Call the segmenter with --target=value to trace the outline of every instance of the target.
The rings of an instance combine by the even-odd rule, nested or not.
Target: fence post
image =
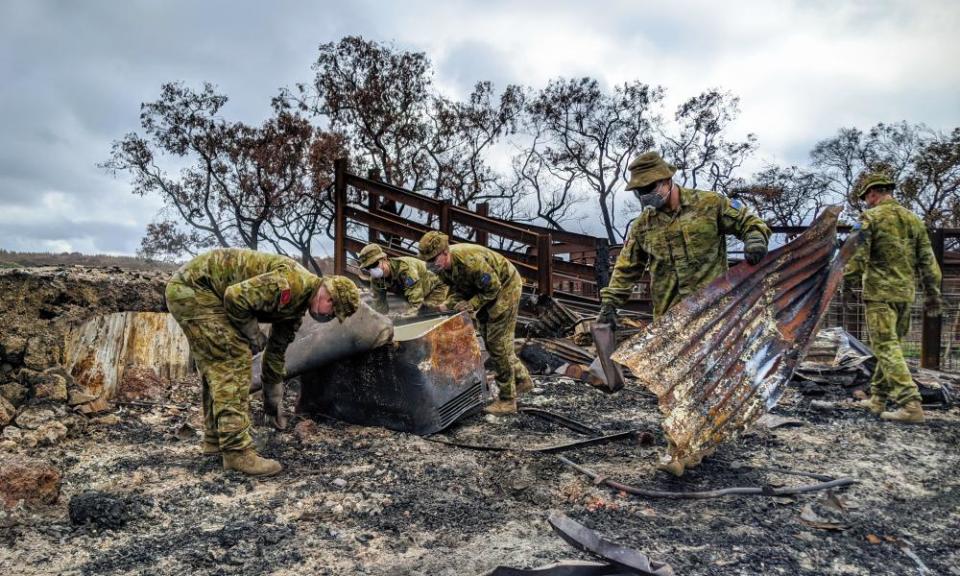
[[[379,211],[380,201],[379,195],[369,190],[367,192],[368,208],[368,212],[373,214]],[[368,225],[368,242],[373,243],[379,242],[379,235],[377,230],[372,225]],[[374,167],[368,170],[367,180],[380,181],[380,171]]]
[[[609,241],[605,238],[598,238],[596,242],[595,271],[597,287],[597,297],[599,297],[599,290],[607,286],[610,278],[610,262]]]
[[[443,200],[440,207],[439,222],[439,230],[448,236],[452,236],[452,224],[450,214],[451,200]]]
[[[921,368],[939,370],[941,361],[942,316],[929,318],[926,313],[926,303],[925,301],[921,340]],[[932,245],[936,260],[942,271],[944,256],[944,235],[942,229],[930,230]]]
[[[475,237],[476,243],[482,246],[488,246],[488,232],[484,230],[475,229],[476,239]],[[479,215],[485,218],[489,216],[489,204],[486,202],[476,204],[475,212]]]
[[[334,195],[335,215],[334,238],[335,243],[334,250],[334,274],[343,275],[346,271],[346,218],[345,211],[347,200],[346,169],[346,158],[335,159],[335,174]]]
[[[537,257],[538,279],[538,291],[541,295],[552,296],[553,292],[552,273],[552,239],[550,234],[537,234]]]

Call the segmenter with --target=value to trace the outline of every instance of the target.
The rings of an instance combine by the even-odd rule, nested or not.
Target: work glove
[[[607,303],[602,303],[600,309],[600,310],[595,321],[596,323],[609,324],[612,330],[616,331],[618,329],[616,308],[613,304]]]
[[[251,351],[254,356],[263,351],[266,347],[269,338],[261,331],[256,320],[252,320],[242,327],[241,332],[247,341]]]
[[[464,300],[457,303],[454,308],[457,312],[465,312],[463,311],[471,312],[473,309],[473,307],[468,300]]]
[[[746,261],[755,266],[767,253],[767,240],[762,235],[756,234],[748,237],[744,242],[744,253]]]
[[[943,298],[938,294],[926,296],[924,311],[927,318],[936,318],[942,316],[943,312]]]

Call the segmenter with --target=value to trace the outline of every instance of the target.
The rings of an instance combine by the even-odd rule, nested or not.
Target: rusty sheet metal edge
[[[696,294],[678,304],[645,331],[623,343],[611,359],[628,366],[642,384],[657,395],[664,418],[662,425],[668,440],[668,451],[660,467],[678,475],[714,451],[719,444],[732,438],[778,402],[783,387],[803,355],[842,276],[842,269],[861,241],[859,234],[852,234],[838,252],[836,248],[836,225],[841,208],[835,206],[827,208],[807,231],[788,244],[771,252],[755,266],[740,264]]]

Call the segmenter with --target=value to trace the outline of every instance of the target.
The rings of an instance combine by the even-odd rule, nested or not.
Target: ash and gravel
[[[628,440],[568,451],[564,455],[612,478],[644,487],[680,491],[748,485],[793,485],[811,480],[763,470],[772,467],[855,477],[860,482],[829,497],[819,492],[790,498],[736,497],[707,500],[643,500],[597,486],[546,454],[465,450],[402,433],[327,420],[294,422],[284,433],[256,427],[257,442],[264,454],[280,459],[287,468],[276,478],[255,480],[221,470],[218,457],[200,455],[198,386],[192,381],[174,383],[161,406],[121,406],[117,425],[94,424],[58,444],[31,449],[30,454],[49,459],[63,470],[63,489],[57,505],[14,510],[0,519],[0,574],[383,574],[480,575],[499,565],[533,567],[562,559],[587,558],[554,535],[545,520],[553,512],[563,512],[608,538],[670,563],[678,574],[914,574],[919,568],[903,549],[907,544],[934,574],[960,574],[957,536],[960,532],[960,410],[931,410],[928,424],[909,426],[883,423],[861,411],[817,407],[797,391],[789,391],[775,413],[804,421],[803,426],[755,430],[726,446],[680,480],[655,471],[656,454],[663,444],[655,398],[633,387],[609,396],[574,380],[543,380],[524,403],[561,413],[608,432],[640,427],[655,432],[652,447]],[[529,414],[504,417],[472,416],[443,435],[448,440],[504,446],[536,447],[579,438],[578,434]],[[814,528],[800,518],[805,505],[842,530]],[[71,522],[70,507],[79,500],[94,504],[89,521]]]

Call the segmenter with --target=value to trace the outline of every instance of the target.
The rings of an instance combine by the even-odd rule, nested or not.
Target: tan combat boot
[[[484,411],[489,414],[498,415],[512,414],[517,413],[517,402],[515,398],[509,399],[498,399],[485,407]]]
[[[877,416],[879,416],[885,409],[886,403],[886,399],[880,396],[872,395],[869,398],[863,399],[855,403],[856,407],[864,409]]]
[[[921,405],[919,401],[914,400],[909,402],[897,410],[892,412],[885,411],[880,414],[881,419],[886,420],[907,423],[921,423],[925,422],[925,416]]]
[[[204,441],[202,449],[202,454],[206,456],[209,455],[216,455],[221,453],[221,451],[218,443],[213,442],[209,441]]]
[[[244,450],[226,451],[223,452],[223,465],[225,470],[236,470],[251,476],[270,476],[279,473],[283,468],[279,462],[259,456],[253,448],[248,448]]]

